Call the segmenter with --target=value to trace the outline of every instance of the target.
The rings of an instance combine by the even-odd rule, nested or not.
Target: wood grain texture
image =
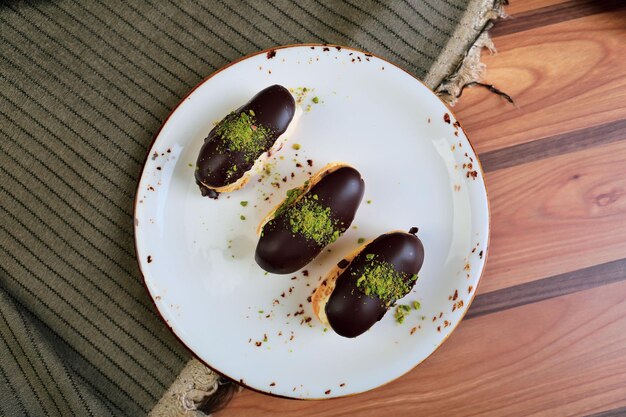
[[[467,88],[455,111],[479,153],[507,147],[514,145],[608,123],[626,118],[626,78],[624,74],[626,50],[626,10],[600,14],[501,37],[495,41],[499,52],[496,56],[485,54],[484,61],[487,65],[486,81],[502,88],[514,98],[520,109],[513,107],[500,98],[477,88]]]
[[[479,294],[474,300],[466,316],[465,320],[528,304],[536,303],[545,300],[617,282],[626,280],[626,258],[585,268],[513,286],[490,292]]]
[[[626,415],[626,407],[619,407],[621,408],[617,408],[587,415],[586,417],[622,417]]]
[[[513,17],[521,13],[527,12],[533,10],[568,2],[569,0],[509,0],[509,4],[505,8],[506,13],[511,17]]]
[[[577,0],[568,1],[529,10],[514,15],[509,18],[498,21],[490,31],[490,35],[494,38],[552,24],[571,20],[595,14],[626,8],[626,3],[622,0],[609,0],[599,1]]]
[[[580,151],[585,149],[626,139],[626,120],[619,120],[600,125],[582,129],[524,143],[480,154],[480,160],[484,170],[489,172],[571,152]]]
[[[489,260],[478,292],[487,292],[619,259],[626,258],[626,154],[626,140],[616,143],[568,154],[493,172],[487,176],[492,214],[492,226]]]
[[[227,410],[218,413],[218,417],[250,416],[369,416],[392,415],[431,416],[571,416],[588,414],[624,405],[626,398],[626,284],[622,282],[543,302],[543,308],[530,305],[466,321],[457,330],[443,347],[424,363],[399,380],[371,392],[357,396],[322,402],[302,402],[272,398],[248,391],[236,397]]]

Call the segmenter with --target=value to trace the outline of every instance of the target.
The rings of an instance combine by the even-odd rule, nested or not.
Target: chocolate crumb
[[[153,259],[152,260],[152,256],[148,255],[147,258],[147,262],[150,263],[151,263]]]
[[[482,259],[483,257],[483,253],[482,249],[479,253],[479,258]]]
[[[158,152],[155,151],[151,158],[153,160],[157,160],[155,159],[159,156]]]
[[[454,122],[453,126],[458,129],[460,127],[460,123],[458,120]]]
[[[307,302],[310,302],[308,303],[312,302],[312,296],[308,296],[310,297],[307,297]]]
[[[326,393],[324,394],[328,395],[332,392],[331,391],[330,389],[324,392]]]
[[[275,386],[276,384],[277,383],[274,382],[270,383],[270,386]]]
[[[335,48],[339,51],[341,51],[341,46],[335,46]]]
[[[307,163],[309,166],[313,166],[313,161],[311,159],[307,159]]]
[[[456,300],[458,297],[458,290],[455,289],[454,296],[453,294],[452,300],[455,301],[456,301]]]
[[[325,52],[327,52],[331,50],[327,47],[324,47],[323,50]]]
[[[411,227],[408,232],[410,234],[411,234],[415,235],[418,231],[419,230],[418,227]]]
[[[344,269],[349,265],[349,261],[345,259],[341,259],[337,264],[338,267],[342,269]]]
[[[410,330],[410,334],[413,335],[417,329],[418,328],[414,327]]]
[[[273,50],[268,51],[266,57],[267,55],[267,59],[271,59],[275,57],[276,55],[276,51],[272,49]]]
[[[163,169],[159,166],[160,167],[156,167],[157,170],[161,170]]]
[[[255,344],[258,348],[259,347],[262,345],[262,342],[258,341],[256,341]]]
[[[302,273],[304,277],[305,275],[305,277],[309,275],[309,274],[308,270],[303,270]]]
[[[448,113],[444,113],[443,119],[446,123],[450,124],[450,117]]]
[[[299,163],[296,163],[296,167],[300,168],[303,166]]]
[[[345,383],[342,383],[338,386],[343,387],[345,386]]]

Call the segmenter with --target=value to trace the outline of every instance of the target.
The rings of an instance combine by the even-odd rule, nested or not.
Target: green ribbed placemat
[[[160,320],[138,274],[133,245],[133,197],[143,161],[155,132],[178,101],[198,82],[223,65],[246,54],[276,45],[313,42],[343,44],[376,53],[406,68],[434,88],[455,70],[476,40],[494,6],[492,0],[370,1],[242,1],[209,2],[182,0],[113,1],[43,0],[28,2],[4,1],[0,6],[0,412],[6,416],[113,415],[142,416],[149,412],[191,357]]]

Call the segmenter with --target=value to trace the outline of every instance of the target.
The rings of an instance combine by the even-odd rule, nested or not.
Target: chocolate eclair
[[[269,214],[259,227],[260,238],[256,248],[255,260],[266,271],[278,274],[287,274],[301,269],[318,255],[324,247],[333,242],[348,229],[353,220],[364,194],[364,182],[359,172],[352,167],[339,163],[332,163],[323,168],[301,187],[287,191],[287,198]]]
[[[396,301],[402,298],[410,292],[416,281],[424,259],[424,248],[419,238],[411,233],[395,231],[380,236],[372,241],[366,243],[349,256],[341,260],[331,271],[312,295],[312,304],[314,312],[322,323],[331,327],[339,335],[350,338],[359,336],[380,320]]]
[[[292,131],[301,112],[292,95],[284,86],[273,85],[260,91],[248,102],[222,119],[211,131],[205,140],[198,155],[195,172],[195,179],[200,188],[202,195],[217,198],[218,193],[235,191],[246,184],[254,168],[263,164],[268,155],[280,149],[284,141]]]

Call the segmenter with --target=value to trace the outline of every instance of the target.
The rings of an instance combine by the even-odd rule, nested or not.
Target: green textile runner
[[[192,356],[177,340],[158,316],[138,272],[133,245],[133,197],[145,156],[155,133],[179,100],[194,86],[221,66],[252,52],[284,44],[327,43],[347,45],[378,54],[402,66],[434,88],[455,72],[482,32],[495,7],[493,0],[376,0],[234,1],[168,0],[124,1],[37,0],[0,2],[0,414],[8,416],[142,416],[150,412]]]

